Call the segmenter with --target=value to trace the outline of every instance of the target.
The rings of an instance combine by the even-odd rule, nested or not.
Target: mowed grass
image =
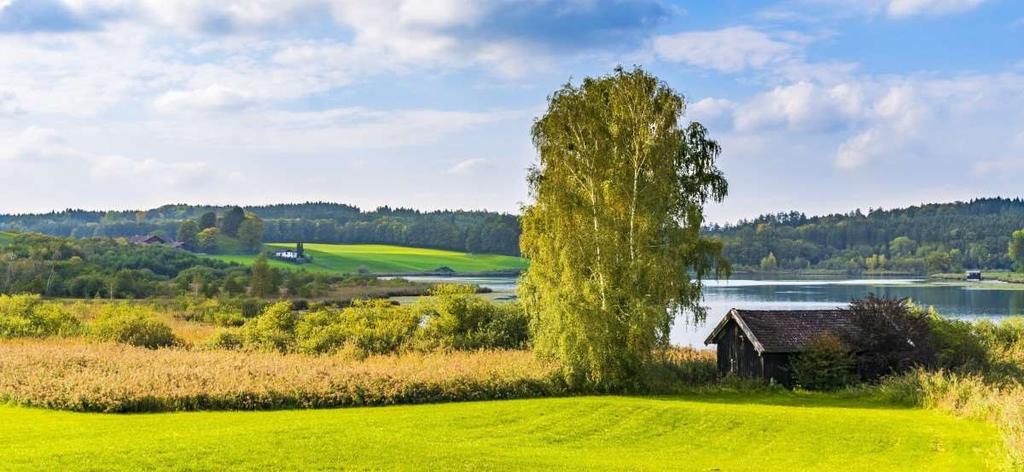
[[[301,410],[258,412],[214,412],[114,415],[61,412],[0,405],[0,444],[4,444],[3,468],[30,470],[146,470],[151,469],[200,470],[240,469],[249,470],[395,469],[404,470],[824,470],[997,470],[1005,454],[995,428],[987,423],[962,420],[931,410],[894,408],[864,400],[845,400],[825,395],[759,394],[669,397],[585,397],[326,410]]]
[[[297,265],[280,261],[272,261],[272,266],[284,268],[303,268],[307,270],[337,273],[357,273],[362,267],[373,273],[414,273],[432,271],[442,267],[448,267],[458,272],[477,272],[524,269],[527,261],[519,257],[490,254],[473,254],[442,250],[385,245],[311,244],[304,244],[306,253],[313,257],[313,263]],[[255,260],[255,256],[211,256],[221,260],[249,265]],[[293,243],[273,243],[266,245],[270,248],[295,248]]]

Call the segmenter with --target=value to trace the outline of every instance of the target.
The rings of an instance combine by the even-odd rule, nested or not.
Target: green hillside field
[[[526,267],[526,261],[519,257],[489,254],[470,254],[443,250],[382,245],[311,244],[304,244],[306,253],[314,258],[312,263],[298,265],[286,262],[272,260],[271,264],[276,267],[293,269],[300,268],[312,271],[320,271],[336,273],[355,273],[364,268],[372,273],[415,273],[432,271],[442,267],[448,267],[458,272],[479,272],[522,269]],[[213,255],[216,259],[250,265],[257,257],[250,255]],[[267,245],[268,249],[281,248],[293,248],[295,243],[272,243]]]
[[[882,471],[895,470],[997,470],[1006,454],[994,425],[957,419],[932,410],[897,408],[864,400],[845,400],[834,396],[763,393],[673,397],[584,397],[365,408],[255,412],[201,412],[128,415],[62,412],[0,405],[0,444],[4,444],[4,470],[227,470],[323,470],[327,469],[382,470],[674,470],[783,471],[806,470]]]
[[[10,242],[10,240],[14,237],[14,233],[6,232],[0,232],[0,245],[4,245]]]

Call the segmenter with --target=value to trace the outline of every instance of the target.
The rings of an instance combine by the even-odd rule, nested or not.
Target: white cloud
[[[982,4],[986,0],[889,0],[886,9],[888,16],[896,18],[901,18],[918,15],[938,15],[964,12],[972,10]]]
[[[908,162],[929,157],[951,159],[957,156],[970,162],[980,158],[992,163],[978,165],[973,172],[981,173],[1004,167],[1018,156],[1012,154],[1003,159],[1006,150],[1020,149],[1019,153],[1024,155],[1024,147],[1013,147],[1018,130],[1009,126],[1022,118],[1024,76],[1013,74],[967,75],[945,78],[921,75],[876,77],[868,76],[849,76],[845,82],[833,84],[804,81],[777,86],[737,105],[733,111],[734,132],[741,136],[778,136],[795,144],[825,140],[834,142],[833,162],[837,168],[852,169],[884,161],[901,160]]]
[[[165,186],[172,186],[180,183],[202,178],[207,167],[205,162],[168,162],[150,158],[136,159],[115,155],[97,155],[90,158],[90,174],[94,179],[102,181],[121,181],[125,179],[146,179],[151,183],[159,183]]]
[[[857,15],[883,15],[893,19],[903,19],[916,16],[937,16],[968,12],[975,9],[988,0],[803,0],[803,4],[822,5],[834,7],[840,12]],[[784,14],[787,10],[770,9],[765,13],[772,16]]]
[[[0,90],[0,117],[17,115],[24,111],[19,104],[16,97],[13,93]]]
[[[1013,174],[1024,172],[1024,157],[1014,158],[995,160],[988,160],[977,162],[972,169],[972,175],[979,177],[988,177],[1000,175],[1004,175],[1008,173]]]
[[[687,32],[659,36],[654,39],[653,45],[655,53],[664,60],[684,63],[699,67],[717,70],[723,72],[737,72],[747,69],[760,69],[792,59],[797,55],[799,48],[793,42],[744,26],[737,26],[718,30]]]
[[[687,105],[687,114],[693,121],[709,121],[716,120],[730,113],[735,109],[736,105],[733,101],[727,99],[711,97],[707,97],[693,103]]]
[[[151,158],[139,159],[109,154],[98,153],[80,149],[71,145],[66,137],[57,130],[52,128],[29,126],[19,133],[5,138],[0,138],[0,161],[6,161],[5,167],[30,166],[50,166],[60,169],[86,168],[89,176],[97,180],[107,180],[121,178],[141,179],[142,182],[176,183],[183,179],[196,177],[207,165],[201,162],[163,161]]]
[[[255,102],[254,97],[249,93],[217,85],[212,85],[204,88],[189,90],[177,90],[166,92],[155,100],[154,105],[159,111],[165,112],[188,111],[233,110],[244,108],[251,105]]]
[[[830,86],[805,81],[801,81],[787,85],[778,86],[767,92],[761,94],[736,109],[734,122],[737,129],[744,131],[751,131],[761,129],[782,128],[792,131],[801,131],[830,129],[843,123],[858,119],[864,112],[863,93],[859,85],[847,83]]]
[[[469,174],[477,170],[486,164],[488,160],[481,158],[471,158],[458,162],[447,170],[447,174],[460,175],[464,175]]]

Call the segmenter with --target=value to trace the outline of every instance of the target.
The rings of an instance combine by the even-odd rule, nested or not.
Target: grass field
[[[521,269],[526,267],[526,261],[518,257],[488,254],[471,254],[442,250],[383,245],[361,245],[315,244],[305,244],[305,252],[313,257],[313,263],[297,265],[280,261],[272,261],[272,266],[292,269],[299,267],[312,271],[319,271],[337,273],[356,273],[361,267],[373,273],[415,273],[435,270],[441,267],[448,267],[458,272],[477,272]],[[210,256],[221,260],[250,265],[256,256],[218,256]],[[295,247],[292,243],[270,243],[268,247],[286,248]]]
[[[0,232],[0,245],[4,245],[8,243],[14,236],[14,233],[4,232]]]
[[[251,470],[372,469],[435,470],[772,470],[996,470],[1004,456],[994,427],[985,423],[955,419],[935,411],[891,408],[868,401],[785,393],[673,397],[588,397],[348,409],[112,415],[60,412],[0,405],[0,444],[4,444],[3,469],[43,470],[126,469],[218,470],[228,468]]]

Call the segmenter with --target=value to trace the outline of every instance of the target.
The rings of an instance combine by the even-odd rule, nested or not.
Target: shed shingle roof
[[[832,310],[744,310],[732,309],[706,340],[706,344],[716,343],[717,338],[729,320],[735,319],[737,323],[746,334],[760,353],[784,353],[801,352],[812,339],[827,332],[847,340],[858,332],[849,310],[836,309]]]

